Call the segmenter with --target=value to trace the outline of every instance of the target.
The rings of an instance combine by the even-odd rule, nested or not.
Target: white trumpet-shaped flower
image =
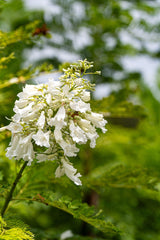
[[[78,178],[82,176],[81,175],[80,173],[77,173],[77,169],[76,169],[68,162],[64,159],[61,160],[62,165],[57,168],[55,174],[56,177],[60,177],[64,175],[65,173],[69,179],[70,178],[76,185],[82,185],[81,180]]]
[[[32,134],[29,135],[25,137],[21,135],[17,134],[18,135],[13,135],[12,138],[10,145],[7,149],[7,153],[6,156],[10,159],[14,157],[18,160],[22,158],[26,161],[28,161],[28,165],[30,165],[33,160],[35,156],[35,154],[33,148],[32,141],[31,143]]]
[[[61,106],[58,111],[54,117],[55,118],[50,118],[50,121],[49,119],[48,124],[51,126],[55,126],[56,128],[56,126],[60,128],[60,129],[66,124],[64,120],[65,118],[65,110],[64,106]]]
[[[13,109],[15,113],[10,124],[8,126],[0,128],[0,132],[7,129],[12,132],[11,142],[7,150],[6,156],[10,159],[14,157],[16,160],[23,159],[30,165],[33,161],[42,162],[47,160],[56,162],[60,164],[56,171],[56,177],[59,177],[65,174],[68,177],[77,185],[81,185],[81,182],[79,178],[81,176],[68,160],[68,157],[76,157],[79,150],[78,144],[86,144],[89,139],[91,148],[95,147],[98,135],[95,128],[100,128],[103,132],[107,132],[105,126],[107,121],[103,119],[103,115],[91,111],[90,102],[90,92],[93,88],[93,85],[83,78],[85,71],[93,65],[85,60],[80,62],[76,65],[72,66],[64,71],[64,75],[61,76],[58,82],[50,78],[48,83],[35,85],[26,85],[18,95],[19,99],[15,101],[15,105]],[[82,65],[84,69],[82,75],[80,74]]]
[[[67,141],[62,140],[60,142],[59,140],[59,145],[60,145],[64,152],[64,155],[69,157],[73,157],[77,155],[77,152],[79,152],[79,148],[77,148],[75,144],[69,143],[65,142]]]
[[[71,120],[69,128],[70,130],[70,134],[74,142],[75,141],[77,143],[81,144],[85,144],[87,142],[87,138],[84,131],[79,126],[75,126],[74,122],[72,121],[74,120]]]
[[[71,101],[70,104],[71,109],[76,110],[74,111],[78,111],[82,113],[83,113],[87,111],[88,111],[92,110],[90,108],[90,104],[88,103],[83,102],[81,99],[78,101]]]
[[[44,111],[42,111],[40,116],[37,122],[37,126],[41,129],[43,129],[43,128],[45,124],[45,116]]]
[[[31,137],[35,140],[35,142],[36,144],[42,147],[43,146],[48,148],[49,147],[50,147],[49,139],[50,133],[50,131],[49,131],[45,133],[40,129],[41,130],[37,130],[39,131]]]
[[[95,113],[93,112],[90,113],[92,114],[87,114],[85,115],[86,119],[90,120],[94,126],[101,129],[104,134],[107,130],[105,127],[105,126],[107,122],[106,119],[105,121],[102,114]]]
[[[85,102],[89,102],[90,100],[90,92],[88,92],[84,90],[83,90],[81,94],[81,99]]]

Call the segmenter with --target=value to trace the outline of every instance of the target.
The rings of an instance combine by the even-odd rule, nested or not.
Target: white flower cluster
[[[23,159],[30,165],[35,158],[40,162],[48,160],[53,161],[57,161],[59,165],[55,173],[56,177],[60,177],[65,174],[77,185],[81,185],[81,182],[79,178],[81,176],[69,161],[68,157],[72,157],[76,156],[78,151],[79,151],[78,144],[85,144],[89,139],[90,143],[90,147],[95,148],[97,136],[96,128],[100,128],[105,133],[106,131],[105,126],[106,122],[103,118],[102,114],[92,112],[89,104],[90,98],[90,92],[86,88],[92,86],[81,75],[78,70],[71,74],[71,69],[63,71],[66,73],[60,78],[60,81],[55,81],[51,79],[46,84],[30,85],[26,85],[21,93],[18,94],[19,99],[15,103],[14,109],[15,114],[12,118],[12,122],[5,128],[12,132],[12,136],[10,145],[7,149],[6,155],[8,158]]]

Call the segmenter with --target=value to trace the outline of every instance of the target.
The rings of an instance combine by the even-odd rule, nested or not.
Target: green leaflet
[[[1,216],[0,217],[0,223],[1,227],[0,232],[0,240],[34,240],[34,235],[28,230],[26,226],[21,227],[23,228],[18,227],[14,226],[16,227],[8,228],[6,222],[3,220]]]
[[[103,217],[104,216],[100,216],[101,212],[101,209],[98,213],[93,206],[91,207],[86,203],[81,203],[81,202],[77,200],[73,200],[66,196],[59,199],[56,199],[53,194],[54,193],[49,193],[50,199],[49,201],[40,195],[37,195],[35,198],[31,199],[27,198],[23,199],[18,199],[16,200],[34,201],[42,203],[46,205],[54,207],[66,212],[70,214],[75,218],[83,221],[98,229],[98,230],[103,232],[106,236],[112,236],[120,234],[120,230],[111,223],[106,221]]]
[[[5,232],[1,232],[1,234],[0,239],[3,240],[14,240],[12,239],[17,240],[34,240],[34,237],[32,233],[24,229],[25,230],[23,230],[19,228],[11,228],[13,229],[5,230],[3,231]]]
[[[38,26],[39,25],[39,21],[35,21],[28,24],[24,27],[20,27],[14,31],[10,32],[5,32],[1,30],[0,31],[0,69],[2,70],[0,76],[1,81],[0,85],[0,89],[3,89],[11,86],[14,84],[18,84],[23,83],[28,80],[33,78],[38,75],[42,72],[49,72],[53,70],[53,66],[50,64],[44,63],[36,67],[32,67],[30,66],[25,69],[20,70],[13,74],[14,73],[8,73],[8,70],[13,62],[13,58],[15,63],[17,59],[14,55],[14,52],[16,56],[16,44],[24,44],[29,45],[33,44],[34,40],[33,33]],[[2,101],[4,104],[6,98],[6,96],[2,97]],[[9,54],[8,55],[8,50],[13,51]],[[3,92],[0,93],[3,94]]]
[[[106,166],[101,167],[97,168],[92,172],[90,176],[87,177],[86,181],[86,185],[91,188],[96,189],[98,192],[100,189],[104,189],[104,187],[119,188],[135,188],[154,189],[155,191],[155,187],[159,182],[159,180],[156,174],[150,170],[149,169],[138,166],[131,167],[127,166],[120,165],[113,167],[110,170],[107,164]]]
[[[13,59],[14,59],[14,53],[11,53],[9,56],[0,58],[0,69],[6,68],[6,64]]]
[[[12,32],[4,32],[0,30],[0,50],[2,50],[8,46],[8,45],[13,44],[18,42],[23,41],[29,40],[32,36],[32,31],[36,28],[39,23],[39,21],[35,21],[32,23],[30,23],[24,27],[21,27]]]

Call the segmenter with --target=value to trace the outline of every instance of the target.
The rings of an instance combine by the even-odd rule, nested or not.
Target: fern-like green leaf
[[[23,226],[21,227],[23,228],[18,227],[14,226],[16,227],[9,228],[8,226],[1,216],[0,217],[0,223],[1,227],[0,232],[0,240],[34,240],[34,235],[29,231],[25,225]]]
[[[107,187],[116,188],[139,188],[152,189],[156,190],[155,189],[156,184],[159,182],[158,178],[154,172],[152,172],[146,168],[143,168],[139,166],[130,167],[121,165],[116,166],[109,169],[108,165],[106,166],[100,167],[94,170],[90,176],[86,179],[86,185],[91,188],[95,189],[98,191],[103,188],[103,189]]]
[[[36,28],[39,23],[39,21],[35,21],[31,23],[30,23],[24,27],[21,27],[12,32],[6,32],[0,31],[0,50],[1,50],[7,47],[8,45],[22,41],[24,41],[28,40],[32,38],[32,33],[35,28]]]
[[[6,64],[13,59],[14,59],[14,53],[11,53],[9,56],[0,58],[0,69],[6,68]]]
[[[49,195],[49,200],[47,200],[44,196],[38,195],[34,198],[32,199],[26,198],[21,200],[23,200],[34,201],[42,203],[46,205],[54,207],[59,209],[72,215],[74,218],[79,219],[85,222],[94,227],[100,231],[102,231],[105,235],[110,236],[118,235],[121,231],[111,223],[105,220],[100,214],[102,211],[97,212],[93,206],[92,207],[90,206],[86,203],[81,203],[81,202],[77,200],[73,200],[66,196],[59,199],[56,199],[56,198],[53,193],[49,192],[48,197]],[[19,200],[21,199],[16,199]]]
[[[30,231],[19,228],[14,228],[7,230],[3,229],[2,233],[1,231],[0,239],[3,240],[34,240],[34,236]]]

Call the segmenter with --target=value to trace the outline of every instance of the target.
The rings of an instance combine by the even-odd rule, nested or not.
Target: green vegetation
[[[114,84],[116,90],[112,91],[108,96],[99,100],[92,98],[91,104],[93,111],[102,113],[108,122],[107,127],[108,131],[104,134],[99,133],[95,149],[90,149],[88,145],[82,146],[78,156],[73,161],[75,166],[82,175],[82,186],[77,186],[66,177],[55,178],[54,172],[57,167],[53,162],[34,163],[26,169],[13,194],[12,200],[3,218],[0,217],[0,240],[58,240],[63,232],[69,229],[73,232],[73,236],[67,239],[100,240],[104,239],[117,240],[144,240],[160,239],[160,150],[159,146],[160,140],[160,103],[143,80],[143,76],[137,71],[133,72],[127,70],[122,62],[123,57],[144,56],[158,60],[160,51],[147,47],[150,42],[156,44],[159,40],[159,23],[150,21],[159,15],[160,7],[158,1],[144,1],[135,0],[131,2],[110,0],[75,1],[71,0],[64,1],[52,0],[51,6],[57,9],[57,13],[46,13],[42,10],[27,9],[23,1],[12,0],[8,1],[0,0],[0,103],[1,107],[0,122],[0,127],[7,125],[13,113],[13,107],[18,94],[27,83],[32,83],[38,77],[46,79],[52,75],[60,74],[62,69],[79,59],[86,59],[95,63],[93,71],[101,71],[101,75],[88,76],[92,83],[97,85],[101,83],[106,84],[109,88]],[[11,135],[9,131],[0,132],[0,208],[3,207],[5,199],[16,176],[24,161],[9,160],[5,155],[5,150],[9,144]],[[158,93],[160,75],[158,70],[155,82]],[[54,56],[44,54],[42,50],[48,48]],[[36,50],[38,54],[37,58],[32,58]],[[122,36],[129,36],[127,42]]]

